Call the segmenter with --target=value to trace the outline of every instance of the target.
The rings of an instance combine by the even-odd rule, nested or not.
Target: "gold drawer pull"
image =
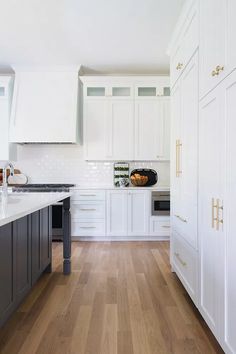
[[[175,252],[174,254],[175,256],[182,265],[182,266],[186,267],[184,266],[187,266],[187,263],[182,260],[179,254],[180,253]]]
[[[164,225],[163,225],[162,224],[162,228],[168,228],[169,230],[170,226]]]
[[[96,197],[98,195],[94,194],[80,194],[80,196],[92,197]]]
[[[182,172],[180,169],[180,149],[182,146],[182,144],[179,138],[177,141],[176,139],[176,177],[181,177],[179,176],[183,173]]]

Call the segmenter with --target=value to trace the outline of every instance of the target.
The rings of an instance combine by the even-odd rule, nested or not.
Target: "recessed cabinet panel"
[[[224,129],[223,109],[218,89],[214,91],[203,100],[200,107],[199,144],[199,209],[198,207],[199,221],[200,247],[200,277],[201,281],[200,294],[200,309],[207,323],[215,335],[219,336],[223,329],[224,293],[224,241],[223,224],[217,226],[219,214],[216,208],[217,200],[219,201],[219,208],[223,204],[223,178],[225,169],[224,166],[224,136],[222,133]]]
[[[107,194],[107,235],[110,236],[126,236],[127,234],[128,226],[127,221],[128,223],[127,211],[128,213],[128,209],[127,201],[128,195],[126,191],[109,191]]]
[[[147,191],[132,191],[128,193],[128,235],[133,236],[143,236],[148,235],[149,231],[149,223],[150,207],[151,203],[150,198],[150,193]]]

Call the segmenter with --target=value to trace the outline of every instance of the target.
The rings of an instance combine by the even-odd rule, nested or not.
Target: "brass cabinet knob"
[[[183,67],[183,63],[178,63],[176,67],[176,70],[181,70]]]

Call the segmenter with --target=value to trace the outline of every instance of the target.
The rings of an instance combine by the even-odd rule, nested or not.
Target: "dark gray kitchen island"
[[[51,205],[59,200],[63,200],[64,235],[63,240],[63,273],[68,276],[71,271],[71,243],[70,220],[70,199],[71,193],[34,193],[14,194],[0,200],[0,326],[2,326],[23,300],[43,272],[51,272],[52,253],[51,250]]]

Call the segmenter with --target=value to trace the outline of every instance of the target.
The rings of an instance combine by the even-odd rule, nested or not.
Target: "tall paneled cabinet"
[[[235,201],[236,195],[236,169],[235,165],[236,143],[235,134],[236,126],[236,48],[233,38],[236,26],[233,16],[236,10],[236,2],[232,0],[192,0],[185,4],[170,45],[169,51],[171,59],[171,189],[172,200],[171,223],[172,228],[171,241],[171,264],[210,328],[226,353],[236,353],[236,283],[235,279],[236,263],[236,228],[234,220],[236,213]],[[188,55],[184,52],[187,45]],[[174,65],[177,55],[178,63]]]

